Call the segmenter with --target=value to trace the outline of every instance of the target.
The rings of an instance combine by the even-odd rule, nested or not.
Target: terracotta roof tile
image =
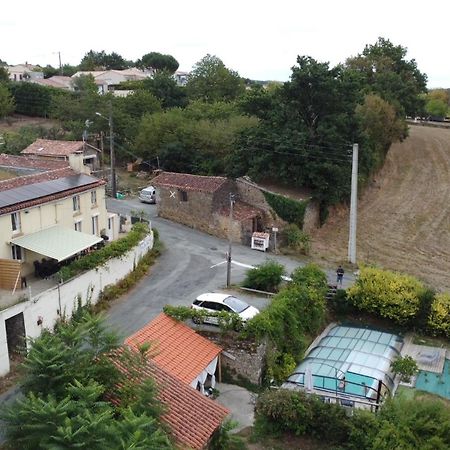
[[[67,161],[53,160],[44,159],[33,156],[24,156],[5,154],[0,154],[0,166],[7,168],[19,168],[34,169],[39,170],[64,168],[69,166]]]
[[[213,433],[221,424],[229,412],[226,408],[201,394],[193,388],[182,382],[152,361],[147,360],[142,363],[138,372],[142,381],[148,378],[154,379],[158,391],[157,397],[165,407],[161,419],[170,429],[172,436],[181,448],[201,449],[205,448]],[[125,373],[129,373],[129,368],[119,358],[112,358],[119,368]]]
[[[190,384],[222,350],[220,347],[201,336],[183,323],[177,321],[162,313],[134,334],[126,339],[125,343],[134,348],[138,348],[145,343],[150,343],[151,347],[149,356],[157,365],[185,383]]]
[[[262,215],[263,211],[260,209],[250,205],[244,202],[236,201],[233,207],[233,219],[237,221],[241,221]],[[228,217],[230,212],[230,208],[228,204],[220,210],[220,214]]]
[[[183,173],[163,172],[152,180],[152,184],[163,187],[170,187],[177,188],[188,191],[216,192],[219,189],[227,182],[227,178],[214,176],[202,176]]]
[[[69,141],[53,140],[37,139],[36,141],[26,148],[20,153],[25,154],[30,154],[46,156],[67,156],[71,154],[83,151],[83,141]]]

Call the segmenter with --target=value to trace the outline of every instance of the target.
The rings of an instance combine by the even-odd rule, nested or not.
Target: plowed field
[[[391,148],[384,166],[368,188],[360,196],[358,210],[357,239],[357,261],[375,263],[385,268],[402,271],[418,277],[438,289],[450,291],[450,129],[410,126],[410,136],[402,143],[396,143]],[[332,212],[326,225],[314,234],[312,252],[314,256],[335,263],[346,260],[348,239],[348,211],[343,208]]]

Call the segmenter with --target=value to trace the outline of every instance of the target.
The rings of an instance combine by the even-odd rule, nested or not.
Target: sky
[[[214,0],[135,0],[131,1],[105,0],[23,0],[2,2],[0,9],[0,59],[11,65],[27,62],[34,64],[58,66],[58,51],[63,63],[77,65],[88,50],[118,52],[126,59],[135,60],[152,51],[170,54],[180,63],[180,70],[190,71],[195,63],[208,53],[220,57],[227,67],[236,71],[243,77],[259,80],[287,81],[298,55],[308,55],[321,62],[329,62],[332,67],[363,51],[366,44],[374,44],[380,35],[408,49],[407,59],[415,59],[421,72],[428,74],[428,88],[450,87],[450,63],[448,51],[450,0],[436,0],[429,2],[414,0],[340,0],[305,1],[299,0],[258,1],[252,0],[228,0],[219,2]]]

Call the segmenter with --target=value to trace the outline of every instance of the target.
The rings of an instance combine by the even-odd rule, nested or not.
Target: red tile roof
[[[205,369],[222,350],[221,348],[200,335],[183,323],[179,322],[163,313],[161,313],[153,320],[134,334],[126,339],[124,343],[134,348],[138,348],[145,343],[150,343],[151,345],[149,357],[160,367],[165,370],[178,379],[189,384]]]
[[[205,448],[213,433],[221,424],[229,412],[226,408],[215,402],[179,380],[152,361],[144,361],[138,370],[141,381],[150,378],[154,380],[158,391],[157,397],[163,405],[164,411],[161,417],[162,422],[168,425],[172,436],[181,448],[201,449]],[[113,358],[119,369],[125,373],[129,373],[129,366],[119,358]]]
[[[22,156],[6,154],[0,154],[0,166],[7,168],[20,169],[18,168],[35,169],[37,170],[42,169],[56,169],[61,168],[68,167],[68,161],[52,160],[44,159],[33,156]]]
[[[83,141],[69,141],[53,140],[37,139],[36,141],[26,148],[20,153],[25,154],[30,154],[46,156],[67,156],[71,154],[83,151]]]
[[[263,211],[260,209],[252,206],[244,202],[236,201],[233,207],[233,219],[240,222],[241,221],[263,215]],[[228,204],[220,210],[220,214],[229,217],[230,209]]]
[[[152,180],[152,184],[156,186],[178,188],[187,191],[197,191],[214,193],[219,189],[227,182],[227,178],[214,176],[202,176],[183,173],[163,172]]]

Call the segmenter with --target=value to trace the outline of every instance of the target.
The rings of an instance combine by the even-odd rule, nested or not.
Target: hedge
[[[91,270],[104,264],[110,259],[120,257],[124,255],[134,247],[149,233],[149,229],[146,223],[141,222],[133,225],[132,230],[124,237],[108,244],[106,246],[91,253],[83,256],[66,266],[62,267],[58,273],[59,277],[63,282],[85,271]]]
[[[445,335],[448,338],[450,338],[450,294],[446,293],[442,293],[436,295],[431,305],[430,316],[429,314],[428,325],[429,329],[433,332]]]
[[[419,312],[421,303],[421,298],[426,290],[424,285],[418,280],[408,275],[398,273],[371,267],[364,267],[360,269],[360,274],[353,285],[347,291],[349,301],[357,308],[392,320],[400,324],[407,324],[412,322]]]

